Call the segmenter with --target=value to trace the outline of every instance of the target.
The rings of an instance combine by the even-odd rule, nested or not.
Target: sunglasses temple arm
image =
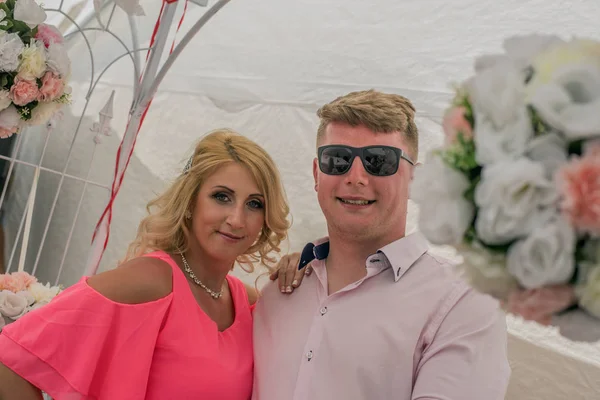
[[[416,163],[403,153],[401,153],[401,158],[402,158],[409,162],[410,164],[414,166],[415,164]]]

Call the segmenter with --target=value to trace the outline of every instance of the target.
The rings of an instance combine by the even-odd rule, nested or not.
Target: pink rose
[[[39,101],[48,102],[54,100],[61,95],[62,95],[64,87],[64,82],[56,75],[48,71],[42,78],[42,86],[39,90],[38,99]]]
[[[36,39],[41,40],[44,44],[46,48],[52,43],[63,44],[64,39],[60,31],[54,26],[42,23],[38,25],[38,31],[35,37]]]
[[[33,283],[37,282],[37,278],[25,272],[15,272],[9,275],[9,274],[0,275],[0,290],[7,290],[16,293],[25,290]]]
[[[23,284],[25,289],[26,289],[33,283],[37,282],[37,277],[33,276],[26,272],[14,272],[11,275],[14,277],[12,278]]]
[[[442,125],[446,137],[445,144],[451,144],[457,141],[459,133],[462,133],[464,139],[469,139],[473,137],[472,127],[469,122],[465,117],[467,110],[464,106],[450,108],[444,115]]]
[[[39,92],[37,84],[35,81],[27,80],[16,78],[14,83],[10,90],[10,95],[14,104],[21,106],[23,106],[37,99]]]
[[[555,285],[535,289],[521,290],[516,291],[510,294],[504,306],[508,312],[522,317],[526,320],[535,321],[543,325],[550,325],[553,315],[577,303],[574,287],[570,285]]]
[[[600,234],[600,150],[595,147],[589,147],[582,157],[575,157],[558,171],[557,176],[558,186],[562,195],[561,210],[576,229],[583,233]]]

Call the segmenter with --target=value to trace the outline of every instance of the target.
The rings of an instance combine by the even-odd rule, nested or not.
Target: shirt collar
[[[416,232],[388,244],[379,249],[376,253],[384,255],[394,271],[394,278],[396,283],[420,257],[428,251],[428,244],[422,233]],[[328,237],[325,237],[307,244],[302,251],[299,266],[299,268],[302,268],[315,259],[320,260],[326,259],[329,253],[329,242]]]

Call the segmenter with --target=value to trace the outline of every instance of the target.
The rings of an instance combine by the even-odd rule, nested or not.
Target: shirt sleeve
[[[418,368],[411,400],[504,400],[511,372],[507,352],[507,331],[505,315],[498,306],[498,302],[489,296],[483,295],[469,289],[454,305],[446,315],[436,331],[429,333],[430,340],[422,355]]]
[[[144,398],[155,345],[171,303],[172,294],[152,302],[140,304],[122,304],[111,301],[90,287],[85,276],[81,281],[67,289],[45,306],[30,312],[15,322],[4,327],[0,335],[0,362],[56,400],[69,399],[123,400]]]

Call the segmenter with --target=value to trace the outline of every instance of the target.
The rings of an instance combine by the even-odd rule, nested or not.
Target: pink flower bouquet
[[[61,292],[62,288],[58,286],[43,285],[33,276],[25,272],[15,272],[11,274],[4,274],[0,275],[0,331],[5,324],[16,320],[24,315],[28,312],[38,308],[48,303]]]
[[[584,39],[563,40],[555,36],[534,35],[508,38],[504,44],[504,54],[481,57],[475,63],[475,75],[457,87],[456,97],[443,119],[443,129],[446,137],[443,146],[430,153],[424,165],[417,167],[410,195],[420,206],[419,226],[422,232],[433,244],[454,246],[463,257],[462,271],[475,288],[500,300],[506,311],[548,325],[557,314],[577,308],[600,320],[600,112],[600,42]]]
[[[42,7],[33,0],[7,0],[0,3],[0,138],[5,138],[17,133],[24,127],[45,124],[62,105],[70,103],[70,89],[68,85],[71,71],[70,61],[63,43],[64,39],[61,33],[53,26],[44,24],[46,14]]]

